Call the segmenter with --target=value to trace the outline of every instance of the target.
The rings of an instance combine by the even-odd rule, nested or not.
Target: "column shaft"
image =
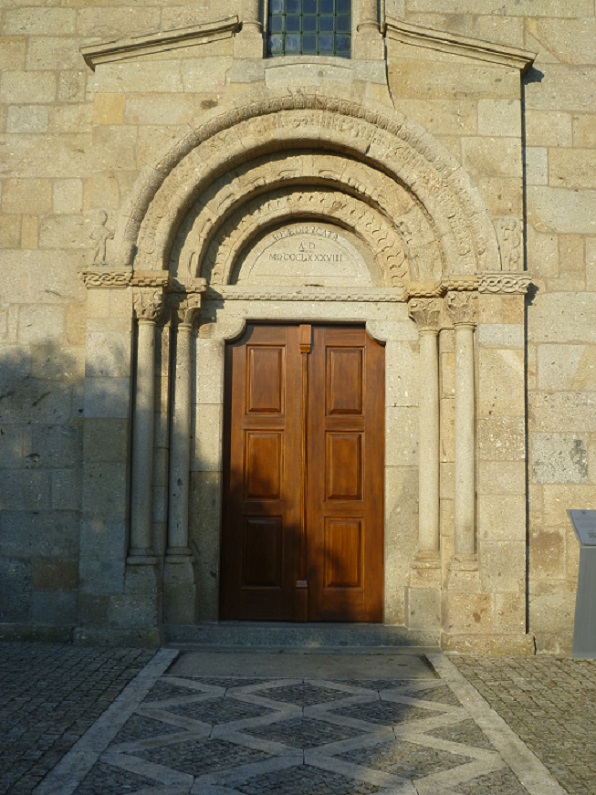
[[[439,381],[438,358],[438,332],[433,329],[422,329],[420,333],[420,392],[419,415],[419,553],[434,553],[439,551]]]
[[[188,554],[188,519],[191,417],[191,378],[192,374],[191,357],[192,337],[193,325],[182,322],[178,327],[176,351],[174,395],[170,450],[171,459],[168,528],[168,554]]]
[[[470,324],[457,324],[455,328],[455,374],[456,380],[455,391],[455,555],[468,556],[476,553],[475,529],[475,395],[474,362],[474,326]]]
[[[247,26],[260,32],[262,28],[262,24],[260,16],[260,4],[259,0],[243,0],[242,5],[243,26]]]
[[[133,426],[132,459],[132,499],[131,522],[130,555],[134,557],[153,555],[152,522],[152,487],[154,434],[155,381],[155,322],[141,319],[138,325],[137,356],[137,374]]]

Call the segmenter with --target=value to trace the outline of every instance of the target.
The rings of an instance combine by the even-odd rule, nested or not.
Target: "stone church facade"
[[[402,627],[404,642],[464,651],[569,652],[580,552],[565,510],[596,507],[596,11],[593,0],[334,0],[232,0],[22,0],[0,1],[0,208],[0,616],[2,635],[73,639],[78,642],[152,644],[192,635],[195,625],[222,620],[375,622]]]

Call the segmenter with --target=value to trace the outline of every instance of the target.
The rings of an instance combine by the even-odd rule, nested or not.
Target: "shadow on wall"
[[[55,343],[48,342],[25,347],[10,347],[0,354],[0,622],[22,625],[50,626],[56,628],[73,626],[77,621],[79,574],[80,518],[82,493],[84,357],[69,353]],[[100,398],[107,407],[113,399],[104,391]]]

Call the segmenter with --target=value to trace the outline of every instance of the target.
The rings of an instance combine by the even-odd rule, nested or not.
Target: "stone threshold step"
[[[314,651],[349,649],[411,649],[412,653],[421,653],[421,649],[439,649],[440,642],[439,633],[408,630],[399,626],[360,624],[300,624],[253,622],[216,622],[191,625],[167,625],[164,629],[164,641],[167,646],[196,648],[201,647],[271,649],[290,649]]]

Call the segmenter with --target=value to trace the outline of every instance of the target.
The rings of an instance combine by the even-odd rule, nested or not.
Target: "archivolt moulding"
[[[310,148],[320,152],[341,153],[371,166],[407,188],[432,219],[441,241],[447,272],[499,271],[499,256],[494,229],[485,207],[461,166],[425,131],[395,113],[391,119],[385,109],[368,102],[360,103],[306,91],[298,94],[263,94],[254,100],[222,111],[214,110],[155,166],[142,172],[132,199],[120,218],[116,239],[119,265],[145,269],[161,269],[167,265],[171,246],[178,229],[192,206],[213,182],[239,165],[267,153],[296,148]]]
[[[380,268],[376,283],[401,284],[409,278],[438,278],[443,270],[442,254],[437,232],[423,210],[407,191],[384,174],[356,161],[338,156],[305,152],[290,154],[246,164],[231,175],[220,178],[206,193],[189,213],[180,231],[171,255],[170,266],[172,273],[184,280],[196,272],[200,262],[202,275],[210,275],[220,283],[227,283],[231,270],[231,260],[264,226],[298,217],[324,218],[356,233],[374,253]]]

